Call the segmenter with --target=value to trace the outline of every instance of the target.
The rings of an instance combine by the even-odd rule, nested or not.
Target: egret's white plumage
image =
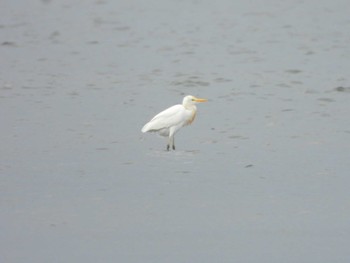
[[[175,149],[174,140],[174,136],[177,131],[184,126],[188,125],[192,123],[196,115],[196,108],[195,104],[199,102],[204,102],[208,100],[204,99],[200,99],[193,96],[189,95],[184,98],[182,104],[175,105],[161,112],[155,116],[147,123],[143,127],[141,131],[144,133],[147,132],[157,132],[161,135],[169,138],[167,146],[167,150],[171,148]]]

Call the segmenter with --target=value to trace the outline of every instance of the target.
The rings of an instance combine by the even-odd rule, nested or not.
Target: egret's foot
[[[167,145],[167,146],[166,150],[169,151],[170,149],[170,145]],[[175,150],[175,145],[172,145],[172,149]]]

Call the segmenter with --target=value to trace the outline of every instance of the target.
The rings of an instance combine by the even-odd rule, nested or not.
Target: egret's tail
[[[141,130],[143,133],[148,132],[150,129],[150,123],[146,123]]]
[[[156,129],[153,124],[154,123],[150,122],[146,124],[145,124],[141,130],[143,133],[150,132],[155,132],[162,136],[167,137],[168,137],[170,132],[169,128],[164,128]]]

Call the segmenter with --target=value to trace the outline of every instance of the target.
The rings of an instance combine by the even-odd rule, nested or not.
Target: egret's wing
[[[145,127],[142,128],[142,132],[152,131],[156,131],[174,126],[184,121],[184,115],[185,109],[182,105],[178,104],[180,105],[175,105],[161,112],[152,118],[152,120],[143,126]]]

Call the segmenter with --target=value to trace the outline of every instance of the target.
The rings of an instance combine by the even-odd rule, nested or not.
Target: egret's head
[[[204,102],[208,101],[207,99],[197,98],[191,95],[187,95],[189,96],[185,96],[183,100],[183,105],[193,105],[199,102]]]

